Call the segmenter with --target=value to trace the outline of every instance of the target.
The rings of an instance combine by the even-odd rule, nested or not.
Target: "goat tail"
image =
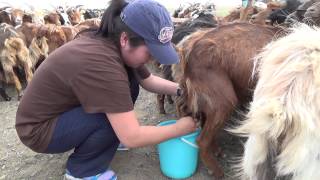
[[[248,138],[244,146],[244,155],[241,161],[236,167],[242,179],[259,180],[264,180],[275,179],[276,174],[275,172],[274,165],[277,154],[278,145],[275,140],[282,134],[284,128],[282,123],[278,123],[276,128],[273,123],[274,117],[279,118],[275,121],[281,122],[284,118],[281,114],[281,105],[276,101],[272,101],[274,102],[267,103],[263,106],[259,103],[252,102],[251,106],[250,111],[247,115],[246,120],[238,127],[234,129],[228,129],[228,131],[234,134],[246,137]],[[270,112],[279,112],[275,114],[270,114]]]

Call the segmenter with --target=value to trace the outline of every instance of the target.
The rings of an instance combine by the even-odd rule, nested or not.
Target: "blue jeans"
[[[66,152],[75,148],[74,152],[69,157],[67,163],[67,168],[72,176],[80,178],[96,175],[107,170],[111,161],[113,158],[119,144],[119,141],[104,113],[89,114],[84,112],[83,107],[77,107],[62,114],[59,118],[52,138],[46,152],[50,154]]]

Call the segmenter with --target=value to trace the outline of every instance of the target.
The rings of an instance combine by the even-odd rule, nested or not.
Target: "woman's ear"
[[[127,46],[129,39],[127,33],[123,32],[122,32],[120,36],[120,44],[121,48],[123,48],[127,47]]]

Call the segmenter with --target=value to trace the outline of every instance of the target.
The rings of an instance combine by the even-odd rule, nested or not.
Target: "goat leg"
[[[9,61],[7,60],[8,61],[3,60],[2,63],[3,70],[5,75],[6,83],[11,83],[13,82],[18,93],[18,101],[22,96],[22,86],[19,80],[19,79],[15,73],[12,64],[6,62],[9,62],[10,60]]]
[[[220,178],[224,176],[224,173],[217,160],[215,156],[214,158],[212,151],[213,151],[212,146],[213,139],[216,137],[212,136],[212,132],[210,133],[208,126],[205,125],[202,131],[198,140],[198,144],[200,148],[200,156],[203,162],[208,169],[213,173],[215,177]]]
[[[207,106],[203,107],[203,112],[205,120],[203,128],[198,140],[199,145],[200,149],[200,155],[203,162],[213,172],[216,177],[223,177],[223,171],[219,165],[217,159],[213,153],[218,151],[216,142],[217,135],[224,125],[226,120],[229,118],[233,111],[235,106],[238,104],[238,99],[235,92],[233,87],[232,82],[228,77],[220,73],[220,75],[217,73],[209,76],[208,82],[216,82],[216,84],[210,84],[209,87],[214,93],[209,93],[210,99],[217,99],[211,106]],[[219,82],[224,82],[224,86],[219,86],[223,83]],[[199,104],[204,104],[203,102]]]
[[[174,102],[171,95],[167,95],[167,97],[169,104],[173,104]]]
[[[0,72],[0,96],[6,101],[10,101],[11,99],[11,97],[9,97],[5,90],[6,85],[5,80],[5,76],[3,72]],[[1,66],[2,68],[2,63]]]
[[[157,96],[157,102],[160,114],[166,114],[164,106],[165,95],[159,94]]]
[[[20,60],[19,64],[21,64],[25,72],[27,83],[29,84],[33,76],[32,67],[32,62],[31,62],[29,53],[27,48],[22,48],[21,52],[19,52],[18,57],[19,62]]]
[[[0,87],[0,94],[2,98],[6,101],[10,101],[11,100],[11,96],[10,98],[6,92],[5,91],[4,84],[2,81],[1,85],[2,83],[2,87]]]

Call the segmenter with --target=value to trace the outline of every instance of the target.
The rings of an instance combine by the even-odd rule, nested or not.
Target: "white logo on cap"
[[[159,41],[162,43],[166,43],[171,41],[173,35],[173,31],[174,31],[173,27],[163,27],[160,31],[159,35],[158,36]]]
[[[122,12],[121,11],[120,17],[123,22],[126,17],[124,13]]]

